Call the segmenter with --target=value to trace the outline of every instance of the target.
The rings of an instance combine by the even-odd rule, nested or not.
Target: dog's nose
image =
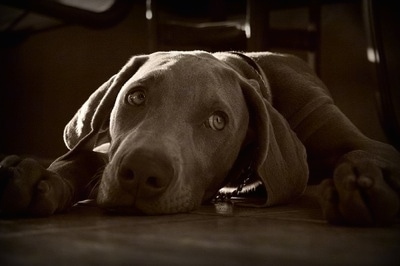
[[[174,174],[174,170],[172,164],[165,155],[155,153],[154,151],[146,150],[141,150],[139,151],[135,151],[123,158],[118,171],[118,179],[122,188],[131,193],[136,195],[136,197],[145,198],[156,196],[165,191],[172,181]]]

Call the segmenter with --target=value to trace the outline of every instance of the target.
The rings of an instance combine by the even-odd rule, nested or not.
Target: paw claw
[[[396,193],[398,187],[395,182],[400,180],[396,170],[391,170],[385,163],[385,161],[377,161],[376,157],[365,152],[354,151],[347,154],[342,157],[342,161],[336,166],[333,177],[334,184],[338,194],[338,202],[335,206],[330,206],[330,210],[337,208],[338,212],[331,211],[332,215],[326,215],[328,221],[333,222],[335,218],[342,216],[345,223],[352,225],[363,225],[368,226],[386,224],[392,222],[399,212],[400,201],[399,194]]]
[[[339,199],[338,198],[337,192],[332,188],[325,192],[323,198],[326,202],[334,203],[337,203]]]
[[[43,193],[43,194],[47,193],[50,189],[50,187],[47,181],[41,180],[43,181],[40,181],[37,187],[39,193]]]
[[[356,186],[356,181],[357,183],[356,177],[352,174],[348,175],[344,180],[345,181],[344,184],[345,189],[350,190],[354,190]]]
[[[365,188],[371,188],[373,184],[373,180],[370,178],[366,176],[360,176],[358,180],[357,179],[357,183],[360,187]]]

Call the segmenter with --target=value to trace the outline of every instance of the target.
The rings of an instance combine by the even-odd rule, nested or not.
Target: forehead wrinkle
[[[153,55],[153,60],[148,60],[138,71],[134,76],[152,76],[156,79],[160,79],[164,76],[168,75],[170,79],[169,82],[173,83],[177,83],[183,86],[189,85],[184,83],[188,83],[190,84],[202,82],[203,83],[208,81],[211,79],[215,80],[217,79],[221,80],[221,75],[226,74],[226,66],[216,58],[206,53],[179,52],[165,53],[160,52]]]
[[[186,95],[188,98],[181,103],[191,104],[191,109],[195,108],[210,109],[222,109],[231,111],[227,97],[234,99],[241,96],[234,94],[241,91],[236,89],[239,87],[233,71],[231,70],[224,64],[214,57],[206,57],[194,55],[186,55],[188,56],[183,56],[170,65],[170,71],[168,71],[168,77],[164,81],[176,87],[175,93],[178,92],[180,97]],[[196,107],[192,105],[196,103]]]
[[[143,87],[147,89],[150,89],[156,87],[156,85],[162,82],[165,78],[165,76],[160,69],[150,69],[142,67],[125,83],[122,90],[125,91],[125,90],[129,90],[135,87]]]

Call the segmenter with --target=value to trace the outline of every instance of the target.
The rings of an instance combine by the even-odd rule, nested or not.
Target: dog
[[[214,198],[218,191],[229,183],[240,184],[240,189],[261,184],[265,190],[265,196],[258,206],[270,206],[292,202],[303,193],[308,183],[320,183],[320,201],[323,213],[328,222],[336,224],[367,225],[387,224],[395,218],[399,211],[400,181],[400,155],[392,146],[372,140],[363,135],[334,104],[325,85],[302,60],[294,56],[267,52],[247,53],[230,52],[210,53],[202,51],[181,52],[172,51],[135,56],[119,71],[89,97],[65,128],[64,137],[69,152],[54,161],[47,169],[34,160],[13,155],[5,158],[0,165],[1,191],[0,208],[2,215],[23,215],[44,216],[65,211],[77,202],[92,196],[97,198],[97,204],[106,210],[124,213],[153,215],[189,212]],[[248,173],[245,181],[243,172]]]

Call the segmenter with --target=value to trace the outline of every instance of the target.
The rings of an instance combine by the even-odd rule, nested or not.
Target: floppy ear
[[[292,130],[286,120],[272,105],[270,101],[263,96],[262,90],[268,90],[267,85],[252,79],[242,81],[242,90],[250,112],[251,119],[254,119],[252,124],[256,133],[256,157],[254,163],[258,174],[266,188],[267,194],[267,200],[264,206],[269,206],[288,202],[301,195],[306,187],[308,178],[308,169],[305,149],[303,145]]]
[[[93,93],[78,111],[64,129],[64,140],[67,147],[71,150],[91,150],[101,144],[109,141],[109,122],[111,110],[112,110],[117,96],[124,83],[142,66],[147,59],[147,56],[137,56],[130,59],[126,65],[122,68],[120,72],[112,77]]]
[[[286,203],[301,195],[306,187],[308,179],[308,168],[305,148],[294,132],[291,129],[285,118],[272,106],[273,98],[266,76],[261,68],[255,61],[244,54],[235,52],[231,53],[219,53],[214,55],[226,63],[236,72],[249,110],[251,130],[248,132],[254,131],[255,136],[243,151],[246,157],[252,156],[253,166],[264,185],[267,193],[267,199],[263,206],[268,206]],[[242,165],[243,161],[240,157],[238,163]]]

